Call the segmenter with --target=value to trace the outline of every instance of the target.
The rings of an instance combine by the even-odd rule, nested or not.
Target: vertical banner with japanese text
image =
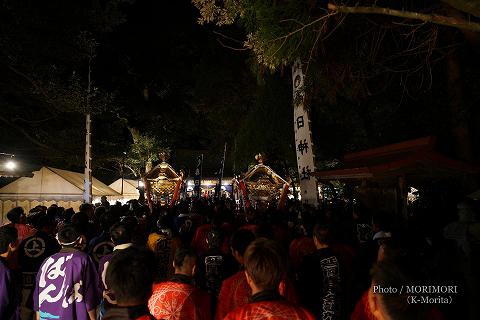
[[[293,95],[294,115],[294,122],[295,140],[297,164],[299,175],[302,203],[317,206],[318,202],[317,191],[317,183],[315,178],[311,174],[315,169],[313,149],[310,124],[308,112],[304,104],[305,93],[304,82],[304,75],[300,59],[297,59],[292,68]]]

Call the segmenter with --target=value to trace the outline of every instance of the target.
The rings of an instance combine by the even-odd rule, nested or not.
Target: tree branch
[[[235,48],[224,44],[220,39],[216,39],[219,44],[223,47],[231,50],[238,51],[246,51],[250,49],[248,48]]]
[[[480,17],[480,4],[478,1],[466,0],[440,0],[445,3],[446,3],[455,8],[463,12],[471,14],[475,16]]]
[[[45,90],[38,85],[37,81],[32,78],[26,74],[17,69],[12,66],[8,64],[6,64],[7,68],[11,70],[13,72],[26,80],[40,93],[48,100],[49,97]]]
[[[374,14],[385,15],[404,18],[424,21],[430,23],[452,27],[465,30],[469,30],[477,32],[480,32],[480,23],[471,22],[464,19],[433,14],[426,14],[408,11],[395,10],[393,9],[378,7],[370,7],[358,6],[354,7],[340,6],[329,2],[328,7],[330,11],[341,13],[354,14]]]
[[[21,121],[30,124],[35,125],[40,124],[44,122],[52,120],[56,118],[57,118],[57,116],[53,116],[48,118],[37,120],[29,120],[19,117],[11,119],[12,122]]]
[[[212,31],[214,32],[212,33],[220,36],[228,40],[231,40],[232,41],[243,45],[244,41],[239,40],[228,36],[222,33],[216,31]]]
[[[53,150],[51,147],[39,141],[28,134],[25,129],[12,123],[7,119],[0,115],[0,120],[9,126],[19,131],[31,142],[45,150]]]

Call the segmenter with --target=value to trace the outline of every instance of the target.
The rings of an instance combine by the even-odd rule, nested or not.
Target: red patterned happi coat
[[[289,247],[289,255],[292,261],[293,267],[296,272],[298,271],[302,263],[304,257],[315,252],[317,250],[314,243],[313,238],[304,236],[306,237],[294,239],[291,243]]]
[[[251,296],[251,289],[248,284],[246,278],[244,271],[239,271],[234,275],[224,280],[222,284],[221,290],[219,295],[215,318],[217,320],[223,320],[226,315],[231,311],[235,309],[240,306],[246,305],[249,301],[249,297]]]
[[[211,299],[208,294],[190,284],[186,283],[170,281],[166,281],[154,285],[152,295],[149,300],[148,305],[150,312],[156,319],[173,320],[211,320]]]
[[[245,272],[242,270],[223,281],[218,300],[215,317],[216,320],[223,320],[228,313],[237,308],[248,304],[251,296],[251,290],[246,279]],[[283,280],[279,286],[279,293],[289,301],[294,304],[298,303],[298,298],[293,286],[289,280]]]
[[[273,301],[265,301],[250,303],[231,312],[225,317],[225,320],[291,320],[315,320],[315,317],[305,309],[296,306],[285,300],[277,300]]]

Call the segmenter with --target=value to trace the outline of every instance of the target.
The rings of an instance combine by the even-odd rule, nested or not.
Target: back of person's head
[[[157,228],[160,230],[164,229],[168,229],[172,227],[171,226],[170,217],[166,215],[161,215],[157,221]]]
[[[149,207],[147,206],[140,206],[136,208],[134,212],[135,212],[135,216],[138,218],[142,218],[148,216],[150,213]]]
[[[26,218],[26,223],[38,229],[38,222],[40,218],[47,215],[47,214],[41,211],[32,211],[34,212],[29,212],[29,213]]]
[[[109,289],[113,291],[116,301],[119,306],[130,306],[146,304],[152,293],[152,286],[155,276],[155,268],[152,262],[155,258],[153,253],[149,250],[143,248],[133,247],[116,252],[113,256],[107,269],[106,278],[106,283]]]
[[[394,238],[389,238],[383,239],[379,241],[379,247],[378,252],[377,261],[386,261],[393,262],[405,259],[406,256],[409,255],[407,244],[397,237],[392,237]]]
[[[71,221],[72,223],[78,225],[82,227],[87,227],[89,222],[88,221],[88,216],[85,212],[81,211],[76,213],[72,216]]]
[[[99,206],[95,208],[95,217],[99,218],[107,212],[107,209],[103,206]]]
[[[106,232],[108,232],[113,225],[117,220],[112,213],[108,212],[104,212],[103,214],[99,215],[98,214],[99,219],[99,223],[102,230]]]
[[[223,236],[220,230],[216,228],[212,228],[207,234],[206,239],[209,249],[217,249],[221,247],[223,240]]]
[[[122,216],[120,220],[122,222],[123,222],[128,225],[132,228],[132,230],[136,228],[138,224],[138,219],[136,217],[132,216]]]
[[[313,233],[314,239],[316,239],[320,244],[329,245],[332,243],[332,238],[333,240],[331,228],[329,225],[321,224],[316,224],[314,228]]]
[[[132,230],[131,226],[130,226],[124,222],[118,222],[113,225],[110,229],[110,233],[112,241],[115,245],[119,245],[132,242]]]
[[[74,209],[73,208],[69,208],[65,210],[64,215],[64,222],[67,223],[71,223],[71,220],[73,216],[75,213]]]
[[[369,304],[374,306],[374,310],[370,310],[378,317],[380,313],[383,319],[400,320],[418,320],[426,318],[426,310],[425,306],[421,304],[409,303],[409,297],[412,293],[405,289],[401,294],[399,289],[405,285],[412,286],[420,285],[419,279],[425,279],[419,272],[417,266],[409,259],[403,259],[403,261],[382,261],[375,264],[371,271],[372,277],[372,285],[370,299],[376,299],[375,303]],[[378,288],[395,288],[398,290],[396,294],[388,293],[382,293],[375,289],[375,285]]]
[[[56,205],[51,205],[47,210],[46,214],[50,216],[54,219],[57,217],[59,211],[59,207]]]
[[[382,231],[390,231],[389,214],[388,212],[384,211],[380,211],[372,217],[372,222],[373,228],[375,232]]]
[[[81,234],[76,226],[75,226],[71,224],[66,224],[68,225],[65,225],[58,231],[57,235],[57,239],[59,243],[63,246],[72,246],[76,244],[80,239],[81,238]]]
[[[7,252],[9,248],[9,245],[15,246],[18,236],[18,232],[16,228],[8,226],[4,226],[0,227],[0,254],[3,254]]]
[[[7,219],[12,223],[19,223],[21,222],[21,218],[25,215],[24,213],[24,209],[21,207],[16,207],[7,212]]]
[[[90,212],[94,210],[94,206],[92,204],[88,203],[82,203],[79,208],[80,213],[81,212],[85,212],[86,213]]]
[[[245,252],[247,248],[255,239],[255,235],[252,231],[245,229],[240,229],[233,233],[233,234],[231,238],[231,247],[234,251],[238,252],[239,255],[244,256]]]
[[[35,227],[39,230],[41,230],[51,232],[55,227],[55,222],[54,218],[50,215],[46,214],[42,214],[38,219],[36,224]]]
[[[462,222],[471,222],[475,220],[475,202],[471,199],[467,198],[457,204],[458,220]]]
[[[195,265],[197,257],[195,252],[192,248],[188,247],[184,247],[186,248],[180,248],[176,250],[174,258],[174,265],[175,269],[191,269]]]
[[[252,242],[247,249],[244,256],[245,262],[244,264],[246,272],[255,285],[262,290],[271,289],[276,289],[285,275],[286,271],[287,259],[285,253],[277,242],[264,238],[259,238]]]

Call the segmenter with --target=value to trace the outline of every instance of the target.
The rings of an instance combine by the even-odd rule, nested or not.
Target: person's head
[[[218,249],[221,247],[223,240],[223,236],[220,230],[215,228],[213,228],[207,233],[206,240],[207,244],[209,249]]]
[[[264,238],[259,238],[251,243],[246,250],[244,257],[245,272],[246,274],[247,280],[254,293],[265,290],[276,290],[286,273],[286,267],[287,261],[286,256],[282,249],[277,242]]]
[[[97,219],[100,219],[102,215],[104,215],[107,211],[107,210],[104,206],[100,205],[95,208],[94,214]]]
[[[404,289],[400,295],[400,288],[406,284],[413,286],[417,285],[419,277],[416,271],[417,266],[410,266],[410,264],[406,264],[399,261],[383,261],[377,263],[372,269],[372,282],[371,287],[368,292],[368,302],[370,309],[376,320],[418,320],[426,318],[424,305],[421,304],[409,303],[408,295],[412,295]],[[397,288],[396,294],[381,292],[381,288]]]
[[[46,214],[52,218],[52,219],[56,219],[59,213],[59,208],[56,204],[52,204],[47,210]]]
[[[0,255],[4,257],[7,257],[11,252],[15,251],[16,248],[18,244],[18,232],[16,228],[8,226],[2,226],[4,227],[0,227]]]
[[[98,214],[99,219],[99,223],[101,228],[104,232],[108,232],[112,226],[117,220],[113,214],[109,212],[104,212],[103,214],[99,215]],[[102,208],[104,207],[100,207],[98,208]]]
[[[249,230],[245,229],[240,229],[233,233],[231,240],[231,248],[232,254],[239,263],[242,264],[244,263],[244,255],[247,248],[250,244],[252,242],[255,240],[255,236],[253,232]]]
[[[132,231],[131,226],[130,226],[123,222],[118,222],[111,227],[110,230],[111,239],[114,244],[115,245],[119,245],[129,243],[133,242],[132,241]]]
[[[107,269],[105,281],[109,289],[114,293],[117,304],[121,307],[128,307],[146,304],[152,293],[152,286],[155,276],[155,267],[152,263],[155,258],[153,252],[146,249],[134,247],[130,247],[126,249],[118,251],[113,257]]]
[[[168,215],[164,215],[162,213],[157,221],[157,226],[158,230],[167,229],[171,228],[171,226],[170,219]]]
[[[71,220],[73,216],[75,213],[74,209],[73,208],[69,208],[65,210],[64,215],[64,222],[67,223],[71,223]]]
[[[183,274],[189,276],[193,276],[195,272],[197,256],[192,248],[178,248],[175,253],[173,265],[175,269],[175,274]]]
[[[56,226],[54,218],[51,216],[46,214],[42,214],[38,219],[37,223],[35,227],[39,230],[51,235],[54,235]]]
[[[473,200],[467,198],[459,203],[458,202],[457,208],[458,216],[458,220],[462,222],[471,222],[475,220],[474,215],[474,204]]]
[[[104,204],[108,203],[107,197],[105,196],[101,196],[101,203]]]
[[[313,234],[313,238],[316,248],[319,249],[326,248],[330,246],[332,242],[332,233],[329,225],[316,224],[314,228]]]
[[[71,221],[72,223],[78,225],[82,227],[87,228],[87,227],[89,223],[88,216],[85,212],[81,211],[76,213],[72,216]]]
[[[25,210],[21,207],[16,207],[12,209],[7,213],[7,218],[10,222],[14,224],[21,223],[25,223],[25,219],[26,217],[24,211]]]
[[[136,217],[132,216],[122,216],[120,219],[120,221],[130,226],[130,227],[133,231],[138,225],[138,219]]]
[[[92,219],[94,216],[94,212],[95,208],[93,204],[88,203],[84,203],[80,205],[79,210],[79,211],[84,213],[87,215],[88,219]]]
[[[381,212],[372,217],[372,228],[375,233],[379,232],[380,231],[389,231],[389,227],[388,218],[387,219],[388,213],[386,212]]]
[[[39,219],[43,216],[46,216],[47,214],[41,211],[30,211],[27,217],[26,218],[26,223],[38,229],[38,223]]]
[[[77,227],[71,224],[68,224],[61,227],[57,234],[57,239],[60,244],[64,247],[75,247],[81,245],[81,243],[83,239]]]

